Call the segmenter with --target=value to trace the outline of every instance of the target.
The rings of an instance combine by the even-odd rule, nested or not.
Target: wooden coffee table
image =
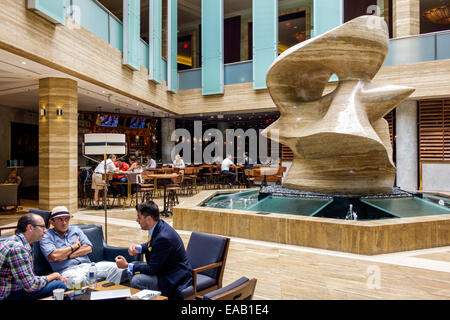
[[[117,284],[111,286],[105,287],[101,286],[109,281],[100,281],[102,282],[98,282],[96,287],[93,291],[104,291],[111,290],[126,289],[130,289],[131,295],[133,295],[141,291],[141,290],[118,284]],[[164,296],[158,296],[151,300],[168,300],[168,298]],[[67,295],[73,292],[73,290],[69,290],[71,291],[67,291],[63,294]],[[41,300],[53,300],[53,296],[49,297]],[[88,286],[84,287],[83,288],[83,289],[87,289],[90,287]],[[127,298],[127,300],[132,300],[131,298]],[[85,299],[80,299],[83,300],[87,300]]]

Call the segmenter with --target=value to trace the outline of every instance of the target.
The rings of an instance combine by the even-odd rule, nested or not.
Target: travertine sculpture
[[[276,59],[268,71],[266,79],[268,89],[273,100],[280,112],[280,118],[263,132],[264,135],[289,146],[294,154],[294,160],[283,185],[288,188],[325,193],[355,194],[391,193],[394,182],[396,170],[392,160],[392,152],[388,124],[383,117],[415,90],[408,87],[375,84],[371,82],[383,63],[388,52],[388,29],[383,19],[375,16],[361,16],[319,36],[303,42],[287,50]],[[329,94],[322,95],[332,73],[339,77],[337,88]]]

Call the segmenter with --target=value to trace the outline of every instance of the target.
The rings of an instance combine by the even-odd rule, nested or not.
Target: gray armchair
[[[192,267],[193,284],[185,289],[181,292],[181,299],[190,300],[194,299],[198,296],[222,287],[222,281],[230,240],[230,238],[197,232],[192,232],[186,251],[189,260],[190,260]]]

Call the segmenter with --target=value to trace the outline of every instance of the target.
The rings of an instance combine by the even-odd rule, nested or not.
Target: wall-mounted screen
[[[97,124],[101,126],[108,127],[117,127],[119,123],[119,116],[113,115],[98,115]]]
[[[130,118],[129,125],[130,128],[145,128],[146,126],[146,118],[142,118],[134,117],[135,118]]]

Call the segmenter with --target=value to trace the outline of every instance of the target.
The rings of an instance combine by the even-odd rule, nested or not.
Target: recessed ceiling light
[[[24,61],[20,62],[24,65],[27,63]]]

